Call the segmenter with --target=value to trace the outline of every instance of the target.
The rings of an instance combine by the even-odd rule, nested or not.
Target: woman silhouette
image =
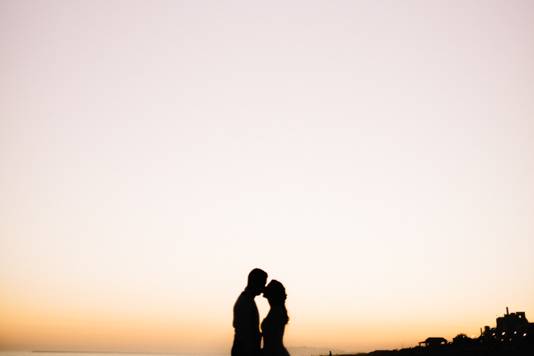
[[[265,288],[263,295],[268,301],[270,306],[270,309],[267,315],[261,324],[261,328],[263,337],[263,356],[290,356],[283,344],[283,337],[285,326],[288,322],[289,319],[285,305],[286,295],[284,286],[279,282],[273,279]]]

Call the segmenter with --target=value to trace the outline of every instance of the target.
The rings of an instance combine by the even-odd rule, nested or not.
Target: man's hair
[[[248,278],[248,285],[257,285],[259,281],[263,281],[264,282],[266,281],[268,276],[266,272],[258,268],[255,268],[249,273]]]

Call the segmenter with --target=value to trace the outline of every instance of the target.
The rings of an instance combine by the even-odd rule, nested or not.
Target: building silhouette
[[[441,337],[429,337],[424,341],[419,342],[419,346],[431,347],[435,347],[448,344],[448,342],[445,338]]]
[[[506,307],[506,313],[504,316],[496,318],[496,327],[492,328],[486,325],[481,333],[480,340],[486,343],[510,343],[523,340],[526,338],[532,338],[534,335],[534,323],[530,323],[526,317],[525,312],[517,312],[509,313],[508,307]]]
[[[450,343],[444,337],[429,337],[425,340],[420,342],[418,346],[392,350],[378,350],[367,353],[337,355],[342,356],[530,356],[534,355],[534,323],[530,323],[526,317],[525,312],[518,312],[510,313],[506,307],[506,314],[497,318],[495,327],[486,326],[482,329],[479,337],[470,337],[464,334],[458,334]]]

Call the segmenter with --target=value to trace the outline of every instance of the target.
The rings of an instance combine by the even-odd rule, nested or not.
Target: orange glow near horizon
[[[9,350],[16,349],[118,351],[153,352],[226,352],[232,340],[231,317],[229,312],[213,317],[207,314],[185,315],[183,309],[179,312],[160,306],[159,310],[147,306],[132,310],[121,309],[119,305],[96,306],[73,304],[67,308],[59,303],[32,305],[24,304],[4,299],[0,305],[2,320],[0,327],[1,342],[0,349]],[[386,314],[383,310],[361,311],[353,316],[339,315],[337,319],[323,315],[312,315],[309,311],[300,316],[289,302],[291,321],[287,329],[286,342],[289,346],[302,346],[328,348],[345,351],[358,351],[382,348],[395,348],[415,345],[430,334],[444,336],[449,339],[461,332],[476,336],[483,325],[494,325],[495,320],[490,316],[472,312],[466,315],[450,313],[432,314],[432,309],[398,312],[395,316]],[[258,297],[261,314],[265,316],[267,309],[265,303]],[[221,306],[220,309],[229,309],[231,305]]]

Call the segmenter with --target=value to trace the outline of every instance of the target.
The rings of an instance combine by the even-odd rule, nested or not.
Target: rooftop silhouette
[[[438,355],[493,356],[529,356],[534,355],[534,323],[530,323],[527,318],[525,312],[516,312],[510,313],[507,306],[506,313],[502,316],[497,318],[495,327],[486,326],[481,329],[480,337],[471,338],[464,334],[459,334],[450,341],[442,337],[429,337],[412,348],[408,348],[392,350],[380,350],[367,353],[360,353],[356,355],[361,356],[367,355],[371,356],[400,355],[406,356],[417,355]]]

